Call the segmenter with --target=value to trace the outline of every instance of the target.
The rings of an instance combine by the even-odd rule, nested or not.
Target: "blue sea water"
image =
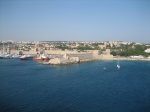
[[[120,61],[121,68],[118,70],[116,67],[117,61],[101,61],[70,65],[68,66],[63,66],[41,65],[34,61],[22,61],[15,59],[4,60],[0,60],[0,112],[150,112],[150,62],[140,61]]]

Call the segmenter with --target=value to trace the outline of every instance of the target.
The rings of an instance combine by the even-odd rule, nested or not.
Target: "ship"
[[[24,55],[20,57],[20,60],[31,60],[36,56],[34,55]]]
[[[49,60],[49,58],[45,55],[43,53],[41,57],[44,59],[42,60]]]
[[[44,54],[41,55],[41,56],[33,58],[33,60],[49,60],[48,56],[47,56]]]

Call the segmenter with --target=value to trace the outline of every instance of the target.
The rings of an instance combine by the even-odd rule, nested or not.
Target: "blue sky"
[[[22,41],[20,40],[29,41],[39,41],[43,40],[48,41],[110,41],[130,41],[139,42],[150,43],[150,0],[0,0],[0,40],[13,40]]]

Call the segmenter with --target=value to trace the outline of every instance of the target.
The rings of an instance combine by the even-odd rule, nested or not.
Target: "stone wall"
[[[84,60],[92,60],[93,58],[93,53],[79,53],[75,54],[68,54],[69,58],[74,57],[79,57],[79,61],[80,59],[81,61]]]
[[[78,62],[74,60],[70,60],[62,58],[56,58],[49,60],[48,64],[61,65],[75,63],[76,63]]]
[[[72,51],[68,50],[62,51],[64,50],[45,50],[45,54],[58,54],[56,55],[63,54],[67,54],[65,53],[70,54],[74,54],[79,52],[75,51]]]
[[[105,60],[109,60],[113,59],[113,55],[107,54],[101,54],[100,57],[100,59],[104,60],[107,59]]]

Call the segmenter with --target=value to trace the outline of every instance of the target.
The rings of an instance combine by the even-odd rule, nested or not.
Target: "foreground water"
[[[116,61],[102,61],[86,63],[72,65],[66,66],[49,66],[41,65],[34,61],[22,61],[15,59],[9,60],[0,60],[0,112],[150,112],[150,62],[136,61],[120,61],[121,68],[119,71],[116,67]]]

